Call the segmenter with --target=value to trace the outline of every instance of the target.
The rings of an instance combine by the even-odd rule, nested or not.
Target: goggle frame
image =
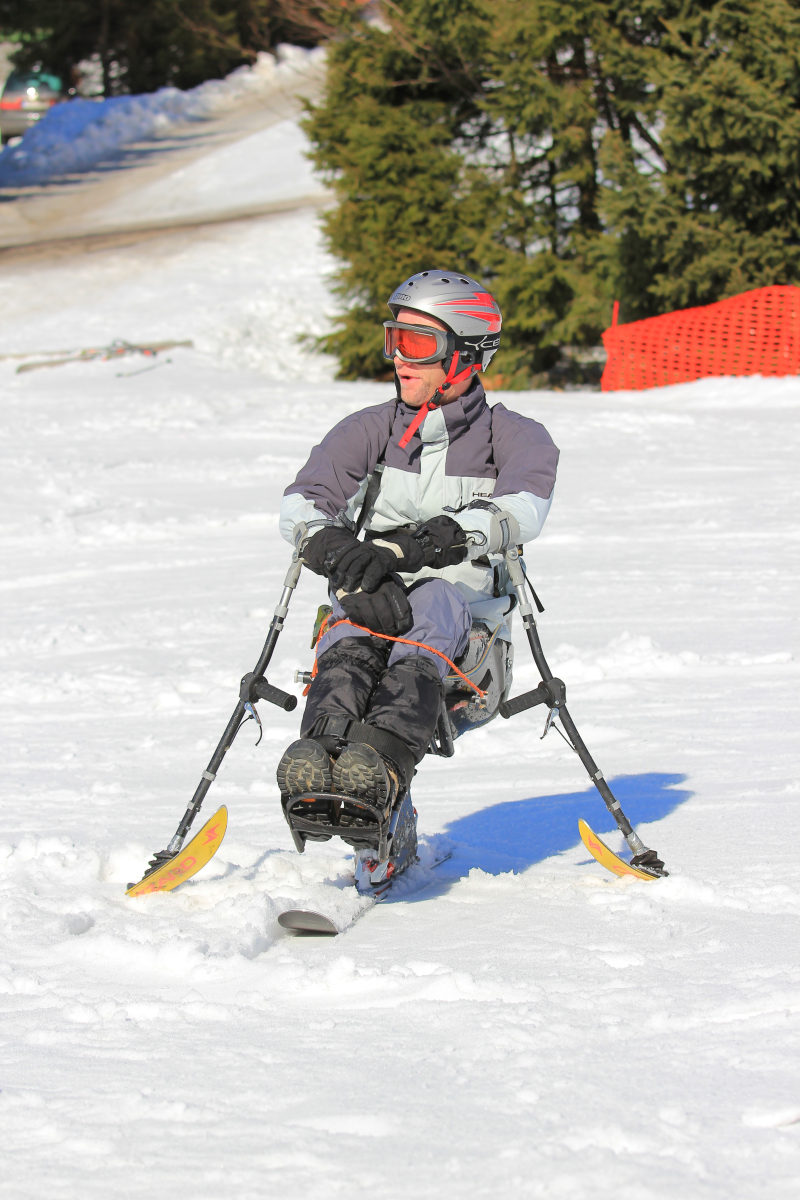
[[[451,358],[455,350],[455,336],[452,332],[428,326],[416,325],[405,322],[389,320],[383,322],[384,332],[384,358],[392,362],[398,356],[402,361],[421,365],[432,364]],[[392,349],[391,342],[391,334],[393,330],[405,331],[428,338],[433,338],[435,347],[434,353],[417,357],[406,354],[399,348],[399,343]]]

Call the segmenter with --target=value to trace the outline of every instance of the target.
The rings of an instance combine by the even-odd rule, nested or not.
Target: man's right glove
[[[303,559],[312,571],[327,578],[336,588],[348,593],[356,592],[359,588],[371,593],[391,571],[396,570],[397,557],[386,549],[382,550],[371,542],[358,540],[355,535],[340,526],[326,525],[311,536],[304,544],[301,551]]]
[[[337,590],[337,597],[348,618],[355,624],[362,626],[374,632],[396,637],[407,633],[413,625],[412,611],[405,591],[402,585],[391,579],[386,579],[372,592],[358,591],[348,594]]]

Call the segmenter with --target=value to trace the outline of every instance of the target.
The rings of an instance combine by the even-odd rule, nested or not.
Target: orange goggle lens
[[[391,360],[397,355],[407,361],[421,363],[433,363],[444,359],[448,352],[448,335],[443,331],[423,326],[416,326],[389,321],[384,323],[385,338],[384,357]]]

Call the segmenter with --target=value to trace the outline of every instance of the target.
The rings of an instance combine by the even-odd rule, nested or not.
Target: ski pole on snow
[[[501,716],[508,718],[539,704],[548,704],[551,716],[545,731],[558,715],[569,743],[580,759],[623,835],[632,853],[634,865],[656,875],[668,874],[654,850],[647,848],[633,828],[581,737],[566,707],[566,687],[563,681],[554,677],[545,658],[527,591],[525,575],[521,560],[521,550],[510,546],[505,553],[505,561],[518,602],[521,616],[533,657],[543,682],[536,688],[501,703],[499,709]]]
[[[239,700],[172,839],[165,850],[156,852],[145,874],[144,879],[180,853],[187,834],[215,778],[221,764],[242,725],[250,718],[258,719],[254,706],[256,700],[263,699],[289,712],[297,706],[297,697],[269,683],[264,674],[270,661],[288,612],[289,603],[300,576],[302,560],[295,554],[285,580],[283,589],[272,619],[264,646],[255,668],[244,676],[241,682]]]

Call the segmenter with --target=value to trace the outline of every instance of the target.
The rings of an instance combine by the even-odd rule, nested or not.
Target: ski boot
[[[416,861],[417,838],[416,829],[416,814],[408,790],[401,785],[399,771],[367,743],[355,743],[347,746],[333,765],[333,786],[338,793],[345,793],[355,801],[367,801],[384,812],[385,821],[376,842],[365,846],[362,839],[350,837],[344,831],[340,836],[356,849],[354,869],[357,890],[369,893],[394,878]]]
[[[410,794],[406,791],[397,801],[391,814],[388,833],[386,855],[382,860],[373,847],[356,850],[354,866],[355,884],[357,891],[366,894],[373,892],[398,876],[417,861],[417,814],[411,800]]]

